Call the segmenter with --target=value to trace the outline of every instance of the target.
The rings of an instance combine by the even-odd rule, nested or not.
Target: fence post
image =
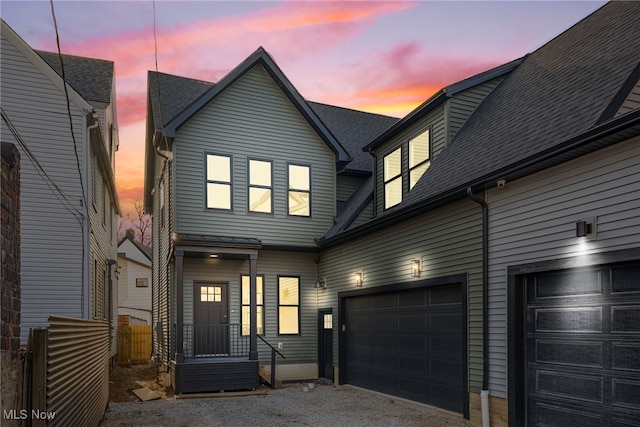
[[[47,329],[35,329],[33,332],[33,340],[32,383],[31,410],[35,411],[44,412],[47,408],[46,395],[47,373]],[[45,420],[34,419],[29,417],[32,427],[44,427],[46,424]]]

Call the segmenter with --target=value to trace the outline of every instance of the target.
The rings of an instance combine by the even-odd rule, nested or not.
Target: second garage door
[[[365,388],[429,404],[463,414],[465,391],[466,322],[464,312],[462,284],[428,287],[350,297],[346,301],[346,363],[345,382]]]

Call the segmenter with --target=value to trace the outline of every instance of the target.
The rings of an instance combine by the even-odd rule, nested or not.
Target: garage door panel
[[[398,325],[398,329],[406,332],[419,333],[423,333],[427,332],[428,328],[428,317],[423,313],[407,313],[399,312],[397,316]]]
[[[604,379],[600,376],[585,376],[555,371],[545,371],[537,370],[535,380],[535,392],[541,394],[563,398],[567,397],[595,403],[603,403],[603,397]]]
[[[616,342],[612,342],[612,368],[620,370],[628,370],[640,374],[640,343]]]
[[[432,331],[437,331],[441,333],[448,332],[459,332],[462,321],[462,314],[458,313],[440,312],[437,312],[429,314],[429,329]]]
[[[423,335],[411,334],[412,335],[400,336],[398,338],[398,350],[402,352],[414,352],[425,353],[428,349],[428,342],[427,337]]]
[[[604,427],[605,425],[603,416],[601,414],[585,412],[578,409],[572,410],[564,406],[562,407],[542,403],[534,402],[529,405],[529,423],[540,426],[559,427]]]
[[[395,352],[397,349],[397,336],[391,333],[376,333],[371,336],[371,346],[372,350],[383,352],[388,351]]]
[[[613,418],[611,425],[613,427],[640,427],[640,419],[638,422],[634,422],[629,420]]]
[[[626,407],[632,409],[637,409],[640,404],[640,380],[632,380],[621,378],[614,378],[612,381],[612,404],[617,406]]]
[[[568,307],[566,308],[541,308],[532,310],[534,320],[532,332],[574,332],[578,333],[593,332],[603,332],[602,307]]]
[[[603,294],[603,287],[601,273],[596,270],[588,270],[586,271],[579,271],[548,273],[537,276],[533,286],[530,290],[530,296],[533,298],[544,298],[546,299],[564,297],[573,297],[587,295]]]
[[[431,358],[430,371],[430,377],[441,382],[449,384],[457,384],[456,380],[456,375],[462,368],[462,361],[460,360]]]
[[[372,317],[372,327],[374,331],[379,332],[393,332],[397,330],[396,319],[395,313],[379,313]]]
[[[429,291],[429,302],[431,306],[452,305],[459,305],[461,301],[461,286],[444,286],[442,287],[434,288]]]
[[[611,276],[612,278],[612,291],[615,293],[633,293],[640,292],[640,264],[633,265],[621,266],[612,268]]]
[[[535,340],[535,353],[533,362],[538,363],[547,363],[557,365],[604,368],[603,342],[593,342],[557,340]]]
[[[423,289],[416,289],[414,290],[409,290],[402,293],[398,294],[398,307],[403,307],[407,308],[412,307],[425,307],[428,303],[428,297],[427,292]]]
[[[431,404],[446,409],[456,411],[460,411],[459,405],[454,402],[460,399],[461,388],[433,381],[432,381],[429,388],[431,396],[430,398]]]
[[[456,335],[431,335],[429,338],[431,352],[434,354],[446,354],[452,357],[455,355],[461,355],[464,347],[464,343],[460,336]]]
[[[611,306],[612,332],[617,333],[627,333],[640,334],[640,305],[635,306],[627,306],[623,307],[617,306]]]
[[[374,309],[389,308],[396,308],[396,296],[393,294],[380,294],[372,297],[372,306]]]

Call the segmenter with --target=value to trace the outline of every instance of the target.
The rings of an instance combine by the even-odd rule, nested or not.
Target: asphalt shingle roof
[[[397,118],[339,107],[313,102],[307,102],[349,153],[353,159],[347,166],[346,170],[373,172],[373,159],[370,154],[362,151],[363,147],[373,139],[398,121]]]
[[[347,169],[370,173],[373,167],[371,155],[362,151],[363,146],[398,120],[396,118],[313,102],[307,102],[311,108],[353,159],[347,166]],[[152,71],[148,72],[149,93],[152,105],[154,125],[158,128],[161,122],[165,125],[211,88],[214,83]],[[162,112],[162,121],[160,115],[160,105]],[[158,82],[161,87],[158,93]]]
[[[610,2],[528,56],[483,102],[451,142],[433,162],[431,166],[401,204],[391,211],[399,209],[470,184],[506,167],[518,163],[586,132],[601,122],[601,117],[639,63],[640,57],[640,2]]]
[[[64,66],[64,73],[68,84],[86,100],[91,101],[107,103],[111,103],[111,95],[114,72],[114,62],[112,61],[63,54],[62,59]],[[59,56],[57,52],[50,52],[35,50],[36,53],[49,64],[58,75],[62,76],[62,68]]]

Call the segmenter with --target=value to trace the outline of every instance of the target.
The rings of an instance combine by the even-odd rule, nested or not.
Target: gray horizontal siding
[[[332,224],[335,213],[335,156],[281,91],[261,66],[256,66],[215,99],[177,132],[174,155],[176,171],[176,232],[259,238],[266,244],[314,246],[314,238],[320,237]],[[205,152],[233,155],[233,213],[205,209],[205,183],[204,158]],[[272,215],[247,213],[247,158],[273,160],[273,189],[274,211]],[[286,211],[287,195],[286,166],[288,162],[310,165],[312,188],[312,218],[288,217]]]
[[[468,322],[469,340],[468,344],[470,385],[472,389],[479,389],[482,376],[482,339],[481,328],[482,316],[481,218],[481,211],[475,203],[463,201],[449,206],[329,249],[321,253],[320,276],[327,279],[327,289],[319,291],[319,304],[321,308],[332,307],[334,313],[338,313],[338,292],[356,290],[353,281],[353,272],[364,271],[364,287],[375,287],[466,273],[468,280],[469,315]],[[422,259],[424,271],[418,279],[410,276],[410,261],[417,258]],[[338,340],[339,320],[334,318],[334,364],[338,364]]]
[[[511,182],[504,188],[489,191],[488,198],[490,217],[490,265],[489,272],[490,292],[489,296],[490,312],[490,390],[497,396],[506,397],[507,380],[506,369],[507,352],[506,331],[507,267],[536,262],[636,247],[640,246],[640,174],[640,138],[635,138],[517,181]],[[575,223],[580,220],[597,216],[597,240],[586,242],[575,237]]]
[[[25,344],[29,328],[46,326],[48,316],[52,314],[81,318],[85,313],[83,298],[83,238],[81,226],[77,219],[64,208],[40,176],[22,148],[16,143],[21,155],[21,257],[22,320],[21,339]],[[16,49],[3,35],[1,53],[2,74],[0,94],[3,109],[27,145],[52,179],[62,190],[77,209],[82,211],[82,194],[67,112],[65,95]],[[83,113],[72,103],[71,110],[81,169],[84,173],[85,126]],[[13,138],[3,121],[1,130],[3,141],[13,142]]]
[[[480,104],[498,84],[502,81],[503,77],[500,77],[481,84],[459,93],[455,94],[448,102],[447,108],[448,124],[447,144],[453,138],[466,121]],[[444,147],[438,147],[439,150]]]
[[[338,201],[347,201],[356,190],[363,184],[364,180],[363,178],[350,177],[346,176],[341,176],[337,176],[337,180],[336,197]]]
[[[271,251],[259,251],[257,263],[257,274],[264,275],[265,297],[265,333],[263,337],[275,347],[280,341],[284,345],[281,351],[287,360],[278,359],[278,364],[291,363],[317,363],[316,322],[317,314],[315,282],[316,278],[316,270],[315,255],[310,253],[302,253]],[[227,282],[229,287],[230,324],[240,324],[240,274],[249,274],[249,262],[217,259],[204,259],[184,258],[184,323],[193,323],[193,287],[195,282]],[[278,297],[277,292],[278,287],[277,280],[278,275],[300,276],[300,335],[278,335],[277,320]],[[258,343],[259,357],[261,364],[270,364],[270,350],[260,339]]]

